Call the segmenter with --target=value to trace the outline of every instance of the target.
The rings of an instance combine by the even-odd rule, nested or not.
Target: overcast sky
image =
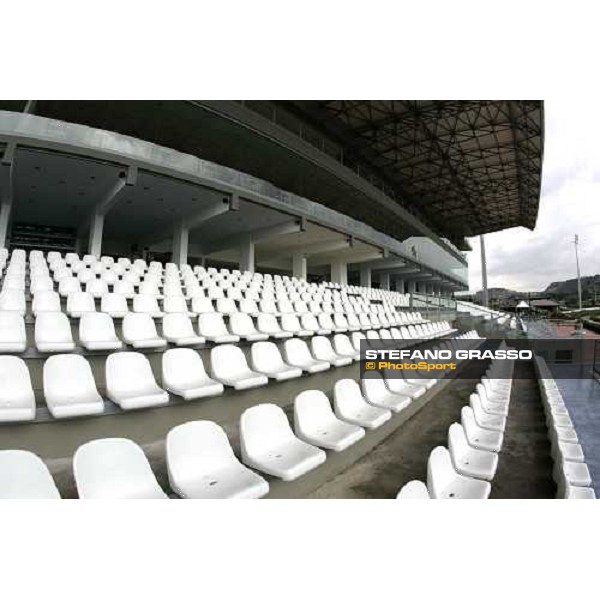
[[[596,103],[590,101],[588,107],[580,98],[570,101],[545,101],[545,143],[541,200],[536,228],[533,232],[521,227],[486,235],[485,240],[488,271],[488,287],[504,287],[520,291],[540,291],[553,281],[574,278],[576,274],[573,240],[574,233],[579,234],[580,263],[583,276],[600,273],[600,120],[592,118],[597,109]],[[469,238],[473,249],[469,257],[469,270],[470,290],[475,291],[481,289],[480,238]]]

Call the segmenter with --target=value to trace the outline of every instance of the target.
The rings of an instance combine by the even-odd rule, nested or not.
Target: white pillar
[[[301,253],[294,253],[292,257],[292,275],[298,279],[305,280],[307,279],[307,260],[306,256]]]
[[[0,248],[5,248],[7,240],[12,209],[13,194],[12,175],[12,165],[0,165]]]
[[[172,254],[171,259],[175,264],[180,265],[186,264],[188,260],[189,229],[182,224],[176,228],[173,234]]]
[[[402,279],[396,279],[395,282],[395,290],[400,293],[404,293],[405,289],[404,280]]]
[[[8,228],[10,220],[11,211],[12,203],[4,200],[0,206],[0,248],[5,248],[8,235]]]
[[[89,238],[88,253],[97,257],[98,259],[101,255],[102,247],[104,215],[96,213],[94,213],[90,223]]]
[[[360,269],[360,286],[363,287],[368,287],[368,288],[372,287],[372,277],[371,268],[367,266],[362,266]]]
[[[482,305],[486,307],[488,306],[488,293],[487,272],[487,268],[485,247],[484,236],[480,235],[481,261],[482,285]]]
[[[242,271],[246,271],[254,273],[255,269],[255,244],[252,240],[248,238],[240,244],[240,252],[239,269]]]
[[[385,290],[389,290],[390,288],[390,276],[389,272],[381,272],[379,276],[380,288],[381,289]]]
[[[407,288],[408,293],[412,294],[416,293],[417,290],[416,287],[417,282],[415,280],[411,280],[409,281],[408,282],[408,290]]]
[[[347,263],[341,260],[337,260],[332,262],[330,266],[331,280],[333,283],[337,283],[343,285],[347,285]]]

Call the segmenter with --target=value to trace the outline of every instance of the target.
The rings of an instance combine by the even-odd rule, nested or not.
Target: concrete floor
[[[427,461],[430,452],[436,445],[447,445],[447,428],[455,421],[460,422],[460,409],[465,405],[481,374],[473,368],[473,378],[453,380],[443,393],[438,394],[406,423],[359,461],[310,494],[308,498],[346,498],[351,499],[394,498],[403,485],[414,478],[426,481]],[[517,379],[513,383],[510,408],[503,449],[500,454],[497,474],[492,483],[492,498],[554,498],[556,493],[556,487],[552,479],[552,461],[539,392],[531,363],[526,362],[515,365]]]

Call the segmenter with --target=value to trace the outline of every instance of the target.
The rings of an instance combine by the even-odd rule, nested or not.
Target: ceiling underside
[[[454,240],[518,226],[533,228],[536,222],[539,204],[543,149],[543,103],[539,101],[468,101],[333,100],[329,101],[296,101],[279,103],[326,132],[341,144],[348,160],[354,159],[365,163],[393,189],[396,202],[411,207],[444,236]]]

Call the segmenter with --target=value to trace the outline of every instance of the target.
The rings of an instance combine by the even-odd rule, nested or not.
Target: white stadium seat
[[[232,333],[248,341],[256,341],[267,340],[269,336],[268,334],[257,331],[252,319],[248,314],[237,312],[230,315],[229,325]]]
[[[328,362],[336,367],[346,366],[352,363],[353,358],[337,355],[333,349],[329,338],[322,336],[314,336],[311,340],[312,355],[318,360]]]
[[[102,413],[104,409],[104,402],[97,390],[93,375],[89,364],[83,356],[66,354],[49,357],[44,364],[43,373],[44,396],[49,410],[53,417],[60,418],[79,416]]]
[[[24,292],[20,290],[4,289],[0,294],[0,312],[5,311],[17,312],[22,315],[25,315],[26,309],[26,301]]]
[[[275,316],[270,314],[260,313],[257,318],[257,331],[267,334],[270,337],[279,339],[292,337],[294,333],[282,330]]]
[[[501,450],[503,442],[503,433],[480,427],[476,422],[472,408],[469,406],[464,406],[461,410],[461,423],[465,432],[469,445],[475,448],[497,452]]]
[[[159,318],[163,316],[163,312],[160,310],[156,296],[147,294],[136,294],[133,299],[133,312],[138,313],[145,313],[154,318]]]
[[[212,379],[207,375],[200,355],[191,348],[177,348],[168,350],[162,355],[162,379],[163,385],[168,392],[182,397],[186,400],[192,400],[209,396],[221,395],[224,390],[223,384]]]
[[[416,480],[412,480],[403,486],[397,495],[397,499],[408,500],[418,500],[431,499],[426,485],[422,481]]]
[[[25,361],[17,357],[9,356],[0,356],[0,422],[30,421],[35,418],[36,403],[29,372]]]
[[[122,438],[107,438],[96,440],[83,444],[76,450],[73,460],[73,468],[79,499],[167,499],[166,495],[158,484],[143,450],[131,440]]]
[[[360,352],[357,352],[351,342],[347,335],[339,333],[335,335],[333,339],[333,347],[336,353],[340,356],[348,357],[354,360],[360,360]]]
[[[225,385],[233,387],[237,390],[241,390],[266,385],[268,382],[268,376],[251,370],[248,366],[246,359],[242,350],[236,346],[228,344],[216,347],[211,350],[211,372],[213,377]]]
[[[386,388],[384,381],[379,373],[373,372],[369,376],[362,379],[361,382],[364,395],[367,401],[372,405],[391,410],[393,412],[399,412],[407,407],[412,399],[408,396],[393,393]]]
[[[175,427],[169,431],[166,441],[166,448],[168,475],[171,488],[183,498],[194,499],[253,499],[262,497],[269,492],[269,485],[263,478],[246,467],[235,456],[226,434],[220,426],[210,421],[191,421]]]
[[[22,500],[27,499],[60,499],[60,495],[55,483],[46,465],[38,456],[31,452],[23,450],[0,450],[0,499]]]
[[[129,310],[126,295],[119,293],[108,293],[102,296],[100,310],[114,318],[123,318],[128,314]]]
[[[106,390],[108,398],[125,410],[162,405],[169,403],[169,394],[159,387],[156,383],[149,361],[143,354],[134,352],[119,352],[109,355],[106,361]]]
[[[255,342],[251,348],[251,358],[252,366],[254,370],[278,381],[300,377],[302,374],[302,369],[298,367],[294,367],[286,364],[283,359],[277,346],[271,342]]]
[[[473,448],[469,445],[462,425],[455,423],[450,426],[448,433],[448,447],[455,470],[460,474],[471,477],[491,481],[495,475],[498,463],[498,454],[494,452],[490,451]]]
[[[410,383],[404,379],[401,373],[397,372],[393,376],[385,378],[387,386],[391,392],[398,394],[407,396],[414,400],[415,399],[423,395],[427,390],[426,386],[414,383]]]
[[[93,279],[86,283],[86,292],[90,294],[95,298],[100,298],[109,291],[107,282],[103,279]]]
[[[427,487],[432,498],[437,499],[488,499],[491,490],[490,482],[475,479],[458,474],[455,470],[448,450],[441,445],[432,450],[428,460],[427,473]]]
[[[41,312],[61,312],[61,305],[59,293],[52,291],[43,291],[34,295],[32,302],[32,313],[36,315]]]
[[[305,341],[297,339],[290,339],[285,341],[284,348],[287,363],[295,367],[298,367],[309,373],[314,373],[327,370],[331,367],[330,362],[318,360],[312,357]]]
[[[39,352],[69,352],[75,350],[75,344],[73,340],[69,319],[65,314],[58,312],[39,313],[36,319],[34,333],[35,343],[36,347]]]
[[[191,319],[187,314],[181,313],[166,313],[162,320],[162,329],[163,337],[169,342],[179,346],[189,346],[201,344],[205,342],[204,338],[196,334]]]
[[[128,344],[137,349],[160,348],[167,346],[167,341],[158,335],[154,321],[149,313],[128,313],[123,320],[122,328],[123,340]]]
[[[365,436],[365,432],[362,427],[340,420],[334,413],[327,397],[321,390],[307,390],[296,396],[294,406],[294,428],[297,436],[302,440],[311,444],[337,452],[342,451]]]
[[[231,343],[238,342],[240,338],[236,335],[233,335],[228,331],[222,316],[217,313],[201,313],[198,318],[199,333],[208,341],[215,343]]]
[[[83,314],[96,311],[95,302],[91,294],[84,292],[73,292],[67,296],[66,311],[70,317],[79,318]]]
[[[102,313],[88,313],[82,315],[79,324],[79,340],[81,345],[88,350],[94,351],[101,350],[116,350],[122,348],[123,344],[116,335],[113,321],[110,315]]]
[[[18,311],[0,311],[0,352],[5,353],[18,353],[25,352],[27,346],[27,342],[25,322],[23,316]]]
[[[188,310],[187,302],[183,296],[173,295],[166,295],[163,301],[164,312],[168,314],[169,313],[181,313],[186,315],[190,315],[195,314]]]
[[[284,411],[278,406],[273,404],[260,404],[245,410],[240,419],[240,440],[242,459],[246,465],[287,481],[292,481],[317,467],[327,459],[324,451],[300,440],[294,435]]]
[[[341,419],[368,429],[375,429],[381,426],[391,418],[391,411],[385,408],[374,406],[365,401],[361,393],[360,387],[358,383],[352,379],[341,379],[336,382],[334,388],[334,406],[336,415]]]

